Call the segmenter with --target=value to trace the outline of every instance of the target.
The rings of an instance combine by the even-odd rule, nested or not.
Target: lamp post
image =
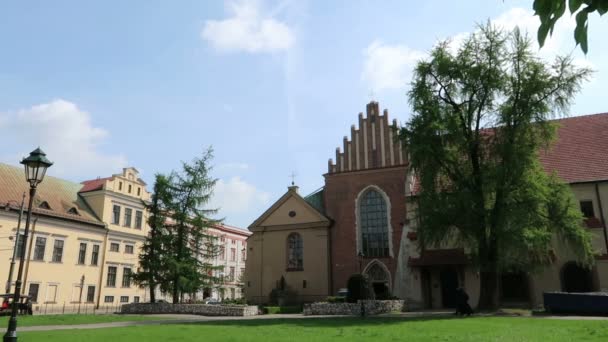
[[[363,259],[364,255],[362,251],[359,251],[358,255],[359,265],[359,273],[361,277],[360,286],[360,295],[363,296],[364,288],[363,283],[365,279],[362,273],[362,267]],[[362,299],[360,299],[361,306],[360,310],[361,312],[360,313],[362,318],[365,317],[365,307],[364,303]]]
[[[54,164],[46,158],[46,154],[39,148],[31,152],[29,156],[21,161],[25,169],[25,176],[30,185],[28,209],[26,219],[23,241],[27,241],[28,238],[33,202],[36,192],[37,185],[42,182],[47,168]],[[8,328],[3,338],[3,342],[17,341],[17,317],[18,306],[20,299],[25,252],[25,248],[21,248],[21,252],[19,266],[15,286],[11,311],[11,316],[9,321]]]

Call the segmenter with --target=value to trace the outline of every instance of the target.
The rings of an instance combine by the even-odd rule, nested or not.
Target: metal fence
[[[41,303],[41,304],[32,304],[33,315],[50,315],[73,314],[89,315],[104,314],[110,314],[119,313],[121,310],[122,304],[110,305],[101,305],[98,307],[92,303],[57,303],[53,304]]]

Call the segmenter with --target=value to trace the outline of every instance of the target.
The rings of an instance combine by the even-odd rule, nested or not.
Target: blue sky
[[[0,6],[0,132],[0,162],[14,164],[39,144],[55,163],[48,174],[77,181],[118,173],[123,166],[135,166],[150,183],[155,173],[178,168],[181,160],[189,160],[211,144],[215,148],[214,174],[219,180],[212,206],[219,206],[226,222],[245,228],[287,189],[292,171],[304,195],[322,186],[328,160],[372,97],[389,110],[389,116],[403,122],[410,116],[406,95],[412,67],[440,39],[454,37],[455,44],[479,23],[490,20],[508,29],[518,25],[534,34],[539,20],[531,15],[532,1],[487,0],[471,1],[215,1],[39,1],[3,2]],[[586,114],[608,111],[603,97],[608,79],[608,49],[601,38],[608,32],[608,20],[593,15],[590,24],[590,53],[585,57],[574,46],[572,37],[573,19],[560,21],[553,37],[539,53],[546,58],[573,51],[577,62],[598,70],[575,101],[571,114]]]

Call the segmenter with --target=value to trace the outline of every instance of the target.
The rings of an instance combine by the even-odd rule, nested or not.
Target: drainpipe
[[[264,242],[264,237],[265,227],[261,232],[261,239],[260,254],[261,252],[260,259],[260,282],[259,286],[260,290],[259,301],[260,299],[260,304],[262,304],[263,292],[263,279],[264,259],[264,246],[263,248]]]
[[[99,309],[100,305],[101,291],[102,282],[104,266],[105,264],[106,254],[107,242],[109,233],[109,229],[106,224],[106,233],[103,244],[103,250],[102,248],[103,254],[102,259],[101,261],[99,274],[98,285],[97,302],[96,309]]]
[[[604,216],[604,213],[601,200],[599,189],[599,184],[597,181],[595,184],[595,190],[599,208],[600,214],[600,219],[602,223],[605,244],[606,250],[606,254],[608,254],[608,236],[606,224]]]
[[[25,289],[27,284],[29,268],[31,257],[32,247],[34,243],[34,237],[36,226],[38,219],[38,217],[36,217],[33,222],[32,229],[28,250],[27,256],[25,260],[26,264],[25,265],[23,286],[22,291],[22,295],[26,294],[25,293]]]

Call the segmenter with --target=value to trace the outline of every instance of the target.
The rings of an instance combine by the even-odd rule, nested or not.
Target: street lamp
[[[25,168],[25,176],[27,181],[30,185],[28,210],[26,218],[25,230],[23,235],[24,247],[28,237],[33,204],[33,200],[35,196],[37,185],[41,183],[45,175],[46,171],[53,163],[48,160],[45,153],[39,148],[31,152],[29,156],[21,161]],[[9,321],[8,328],[3,338],[3,342],[17,341],[17,314],[21,291],[23,270],[25,254],[25,248],[21,248],[21,252],[19,266],[15,287],[11,311],[11,316]]]
[[[363,283],[365,279],[362,273],[362,264],[364,256],[363,252],[359,251],[358,255],[359,265],[359,273],[361,278],[360,283],[360,296],[363,296],[364,288]],[[364,303],[362,299],[360,299],[361,306],[360,311],[361,317],[365,317],[365,307]]]

